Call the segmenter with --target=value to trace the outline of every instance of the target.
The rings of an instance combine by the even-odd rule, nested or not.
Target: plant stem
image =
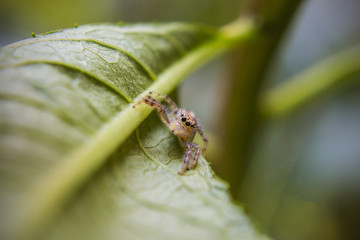
[[[260,99],[259,110],[264,117],[276,117],[286,114],[303,105],[310,100],[334,88],[338,83],[342,83],[352,75],[360,72],[360,44],[351,48],[341,52],[322,61],[301,73],[286,81],[284,83],[277,87],[264,93]]]
[[[276,48],[282,38],[286,28],[301,1],[299,0],[292,1],[274,0],[267,1],[246,1],[244,15],[251,15],[255,17],[260,26],[260,31],[253,40],[240,50],[236,51],[232,56],[231,69],[231,75],[227,82],[222,82],[225,94],[222,98],[226,99],[222,113],[218,114],[221,117],[219,125],[227,127],[218,128],[223,130],[221,134],[223,136],[222,163],[218,170],[219,175],[227,180],[230,184],[233,195],[236,196],[239,190],[247,160],[249,155],[252,139],[254,135],[258,119],[257,107],[257,102],[259,91],[261,85]]]

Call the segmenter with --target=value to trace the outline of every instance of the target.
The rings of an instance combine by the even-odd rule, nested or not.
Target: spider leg
[[[199,125],[197,129],[197,131],[200,135],[202,138],[204,143],[203,147],[202,152],[203,157],[205,157],[206,153],[206,151],[208,143],[208,139],[205,135],[202,129],[201,125]]]
[[[178,174],[183,174],[188,168],[189,159],[190,155],[192,152],[192,144],[188,142],[183,142],[183,144],[186,149],[186,154],[185,154],[183,163],[182,167],[178,172]]]
[[[191,169],[197,165],[195,164],[197,164],[200,152],[200,148],[194,143],[192,143],[192,149],[195,149],[196,151],[194,157],[194,159],[192,163],[189,167],[189,169]]]
[[[133,107],[134,108],[138,105],[142,103],[144,103],[156,109],[159,114],[162,121],[169,127],[170,122],[169,119],[166,109],[164,105],[162,105],[160,101],[154,98],[149,95],[147,95],[134,104]]]
[[[172,101],[168,95],[162,94],[155,92],[149,92],[150,94],[155,95],[163,99],[169,104],[171,112],[176,112],[178,110],[178,106]]]

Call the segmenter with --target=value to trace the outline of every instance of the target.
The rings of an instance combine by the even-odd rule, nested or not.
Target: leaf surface
[[[228,195],[227,185],[214,176],[207,161],[202,158],[195,170],[189,171],[183,176],[176,174],[181,166],[184,152],[177,140],[159,120],[156,114],[152,114],[110,158],[105,167],[96,175],[79,195],[47,235],[47,239],[209,239],[263,239],[254,232],[249,221],[240,208],[232,203]]]
[[[169,24],[143,24],[120,26],[110,24],[90,25],[48,33],[10,45],[2,49],[0,55],[0,150],[1,154],[0,177],[1,239],[29,239],[43,236],[47,239],[141,239],[200,239],[259,239],[257,235],[240,209],[228,198],[226,185],[214,177],[206,161],[202,158],[198,167],[184,176],[175,174],[181,165],[183,152],[175,137],[170,134],[157,118],[147,120],[138,130],[134,131],[152,110],[145,105],[134,109],[130,107],[135,98],[141,97],[151,89],[168,94],[188,72],[198,64],[199,60],[220,52],[222,43],[216,31],[188,24],[173,23]]]

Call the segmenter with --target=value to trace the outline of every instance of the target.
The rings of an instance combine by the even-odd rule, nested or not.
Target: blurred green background
[[[233,161],[245,161],[245,169],[238,171],[243,174],[239,189],[232,189],[235,199],[243,202],[250,216],[259,227],[275,239],[328,239],[333,240],[360,239],[360,76],[353,76],[353,81],[336,89],[289,115],[267,121],[258,128],[248,159],[233,159]],[[100,1],[70,0],[1,0],[0,5],[0,44],[4,45],[31,36],[31,32],[40,33],[61,28],[73,27],[75,23],[80,24],[99,22],[183,21],[197,22],[217,26],[221,26],[237,18],[242,2],[237,0],[181,0],[104,0]],[[360,0],[313,0],[303,2],[296,15],[272,62],[263,87],[264,91],[281,83],[320,60],[360,42]],[[221,168],[221,156],[214,157],[217,148],[221,148],[221,138],[216,141],[216,137],[224,126],[220,109],[224,108],[223,96],[228,94],[222,90],[228,76],[230,59],[225,56],[202,68],[191,76],[180,88],[180,100],[181,106],[194,110],[207,130],[215,138],[210,144],[210,157],[216,170]],[[228,176],[220,176],[226,180]]]
[[[165,21],[187,21],[203,23],[219,26],[233,20],[238,14],[241,2],[236,0],[199,0],[195,1],[187,0],[180,1],[176,0],[104,0],[100,1],[94,0],[2,0],[0,3],[0,22],[1,43],[2,45],[31,36],[31,32],[38,33],[46,32],[50,30],[72,27],[76,24],[81,24],[103,22],[119,22],[117,21],[132,22]]]

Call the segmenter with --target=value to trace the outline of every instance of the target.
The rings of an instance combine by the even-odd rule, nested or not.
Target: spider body
[[[170,129],[180,140],[188,142],[192,142],[195,136],[196,132],[197,124],[197,120],[194,114],[191,112],[187,110],[183,109],[179,109],[179,111],[176,115],[176,116],[171,119],[170,124]]]
[[[178,173],[181,174],[187,170],[195,167],[198,161],[200,150],[199,146],[192,141],[197,133],[199,133],[203,140],[204,144],[202,151],[203,156],[205,157],[206,149],[208,140],[203,131],[201,126],[198,121],[194,113],[188,110],[180,108],[166,95],[161,94],[152,92],[149,92],[150,94],[141,99],[133,105],[134,109],[138,104],[144,103],[152,107],[156,108],[159,114],[161,119],[172,132],[175,136],[176,135],[186,150],[184,157],[183,164],[182,168],[180,169]],[[164,99],[169,105],[169,109],[164,106],[159,100],[150,95],[155,95],[160,98]],[[190,163],[189,159],[193,154],[193,161]]]

